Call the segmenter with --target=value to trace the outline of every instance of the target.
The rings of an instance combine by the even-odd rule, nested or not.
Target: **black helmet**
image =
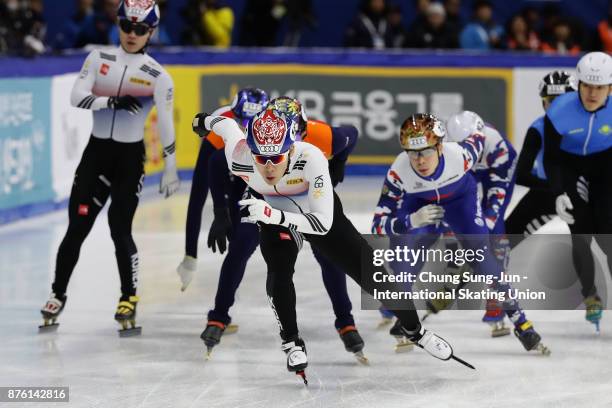
[[[539,88],[539,93],[541,98],[556,97],[567,92],[575,91],[573,84],[573,79],[569,73],[565,71],[561,71],[557,70],[549,73],[540,81]]]

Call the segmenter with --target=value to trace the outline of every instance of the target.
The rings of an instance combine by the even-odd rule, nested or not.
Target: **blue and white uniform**
[[[482,186],[483,195],[481,203],[485,222],[491,234],[505,234],[504,220],[505,212],[510,202],[515,182],[515,173],[517,154],[511,143],[505,138],[492,126],[485,124],[483,131],[485,138],[485,145],[483,153],[473,169],[477,180]]]

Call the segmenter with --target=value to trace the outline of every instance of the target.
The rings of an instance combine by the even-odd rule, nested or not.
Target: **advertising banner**
[[[351,158],[352,163],[375,164],[390,163],[399,151],[397,139],[398,130],[403,120],[412,114],[420,112],[432,113],[444,119],[462,110],[473,110],[510,137],[512,121],[512,70],[506,69],[389,68],[298,65],[242,65],[238,66],[214,66],[200,67],[201,110],[210,112],[221,105],[228,104],[237,90],[246,86],[256,86],[269,92],[271,97],[286,95],[298,98],[304,105],[309,118],[325,121],[333,126],[352,125],[359,130],[360,140]]]
[[[50,79],[0,79],[0,222],[3,210],[33,203],[51,200],[53,195],[51,172],[50,100]]]
[[[195,115],[201,111],[200,102],[200,90],[199,86],[202,68],[198,66],[170,66],[166,69],[173,79],[174,83],[174,120],[176,136],[176,143],[177,165],[179,169],[193,169],[195,164],[200,144],[200,138],[192,132],[192,122]],[[147,174],[163,168],[161,155],[162,149],[155,126],[156,116],[154,111],[147,121],[145,132],[145,143],[147,147],[147,163],[146,168]]]

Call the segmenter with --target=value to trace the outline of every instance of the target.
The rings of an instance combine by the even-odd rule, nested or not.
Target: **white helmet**
[[[612,57],[604,52],[590,52],[583,56],[579,61],[576,68],[577,78],[580,82],[593,85],[608,85],[612,84]]]
[[[154,0],[122,0],[118,9],[117,15],[119,19],[125,19],[129,20],[133,23],[142,23],[147,24],[151,27],[157,27],[160,20],[160,11],[159,7]]]
[[[446,122],[446,126],[447,140],[451,142],[458,142],[462,141],[469,136],[475,133],[482,133],[485,125],[481,117],[477,114],[471,111],[463,111],[450,117]]]

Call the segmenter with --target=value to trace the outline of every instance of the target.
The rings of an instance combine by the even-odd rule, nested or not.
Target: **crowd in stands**
[[[493,2],[486,0],[473,0],[469,20],[462,17],[462,0],[416,0],[413,12],[414,18],[409,25],[404,22],[406,1],[394,0],[360,0],[359,10],[344,33],[342,46],[375,49],[397,49],[406,48],[427,49],[512,50],[574,55],[584,51],[597,50],[612,52],[612,0],[610,1],[607,15],[592,32],[582,22],[562,13],[554,3],[540,8],[528,6],[505,22],[497,19]],[[164,18],[151,43],[158,46],[177,45],[227,47],[231,45],[248,46],[299,46],[304,31],[318,29],[317,15],[310,0],[246,0],[239,22],[235,20],[235,11],[221,0],[188,0],[181,13],[183,22],[176,36]],[[0,54],[36,55],[45,52],[84,47],[89,44],[119,44],[115,13],[120,0],[63,0],[76,2],[76,12],[63,25],[52,38],[48,38],[43,13],[43,0],[0,0]],[[157,0],[163,16],[170,0]]]
[[[463,21],[460,14],[461,0],[446,0],[439,2],[428,0],[417,0],[416,19],[408,28],[397,17],[401,15],[396,5],[385,0],[364,0],[359,13],[346,31],[344,46],[382,49],[386,48],[457,49],[481,50],[500,49],[574,55],[587,50],[597,50],[612,51],[612,0],[610,4],[607,19],[600,22],[596,36],[584,29],[582,22],[565,16],[553,5],[541,8],[527,7],[513,17],[504,25],[495,19],[493,2],[486,0],[477,0],[473,3],[471,20]]]

